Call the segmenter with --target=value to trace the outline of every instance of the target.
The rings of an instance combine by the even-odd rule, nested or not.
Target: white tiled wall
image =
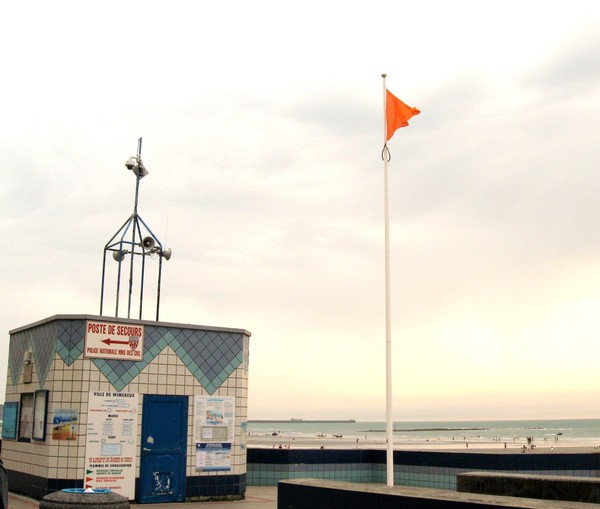
[[[84,478],[88,397],[90,391],[115,391],[90,359],[80,357],[69,367],[56,353],[43,388],[49,391],[46,434],[45,441],[21,442],[17,440],[4,439],[2,445],[2,457],[7,469],[51,479],[80,479]],[[122,392],[163,395],[189,395],[187,461],[187,476],[204,475],[218,475],[196,472],[195,467],[195,444],[193,438],[193,396],[207,394],[200,384],[170,347],[166,347]],[[217,391],[216,395],[236,397],[236,432],[231,474],[239,475],[246,473],[246,455],[242,446],[241,423],[247,421],[247,402],[248,382],[247,371],[243,365],[235,370]],[[76,439],[71,441],[52,440],[52,419],[55,410],[60,408],[77,410],[79,419]],[[21,401],[19,395],[41,389],[34,364],[32,383],[24,384],[21,377],[18,384],[12,385],[9,377],[7,382],[6,401]],[[140,397],[138,440],[140,436],[143,416],[142,399]],[[139,474],[139,451],[138,453],[136,477]]]

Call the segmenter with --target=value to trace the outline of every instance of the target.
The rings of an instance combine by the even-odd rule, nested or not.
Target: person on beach
[[[8,509],[8,477],[7,472],[3,464],[2,459],[0,459],[0,509]]]

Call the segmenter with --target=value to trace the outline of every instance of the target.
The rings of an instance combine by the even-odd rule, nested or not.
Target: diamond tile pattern
[[[145,325],[144,354],[142,361],[94,359],[93,363],[117,391],[121,391],[149,364],[168,346],[174,351],[182,362],[209,394],[213,394],[223,383],[244,361],[244,334],[239,332]],[[18,382],[23,367],[23,357],[28,350],[32,349],[41,388],[43,388],[55,351],[69,367],[83,353],[86,320],[66,320],[60,319],[13,334],[10,341],[9,367],[13,384]]]
[[[85,329],[85,320],[61,320],[57,322],[58,333],[56,349],[60,356],[67,365],[71,366],[76,359],[82,354],[84,345]]]
[[[33,360],[37,368],[40,385],[43,386],[53,358],[56,336],[56,328],[57,322],[49,322],[41,325],[35,328],[22,331],[12,336],[9,348],[9,362],[11,370],[11,377],[13,384],[17,384],[23,368],[25,352],[32,351],[33,356]]]

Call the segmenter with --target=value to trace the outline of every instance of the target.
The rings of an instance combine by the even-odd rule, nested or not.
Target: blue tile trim
[[[196,497],[213,497],[236,496],[243,497],[246,491],[246,474],[236,475],[186,476],[186,498],[192,499]],[[11,492],[19,493],[38,500],[53,492],[68,488],[82,488],[82,479],[49,479],[42,477],[10,470],[8,478],[9,482],[9,488]],[[138,494],[139,478],[135,479],[136,492]]]

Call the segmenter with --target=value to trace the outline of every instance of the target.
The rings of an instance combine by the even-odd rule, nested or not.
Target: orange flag
[[[421,112],[417,108],[408,106],[386,89],[386,110],[387,132],[387,142],[398,128],[405,127],[409,125],[408,121],[411,117],[420,113]]]

